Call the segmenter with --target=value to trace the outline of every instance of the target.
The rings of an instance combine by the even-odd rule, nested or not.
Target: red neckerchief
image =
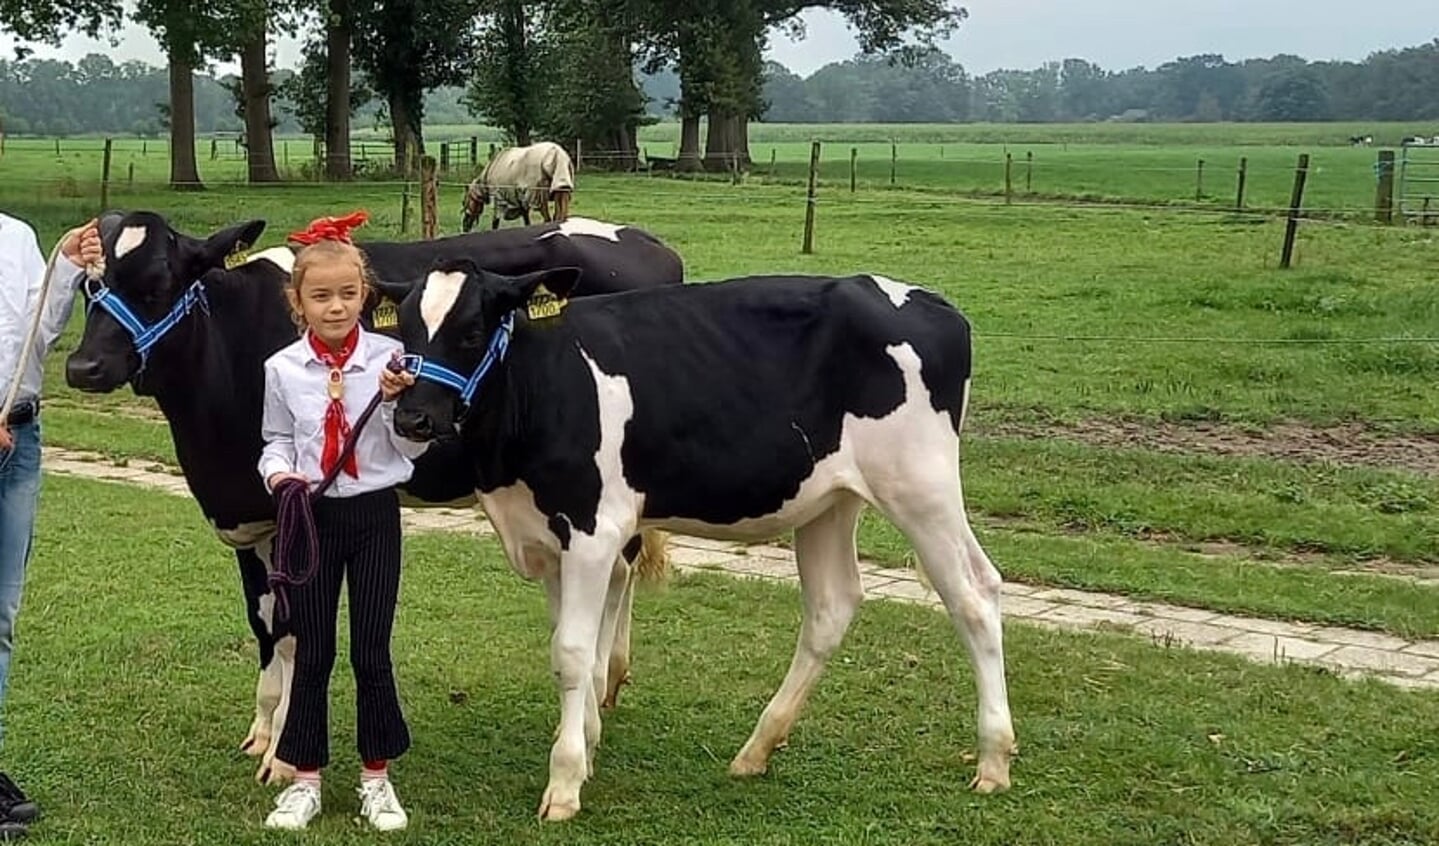
[[[349,436],[351,428],[346,418],[343,400],[343,369],[357,345],[360,330],[357,324],[345,339],[338,353],[332,350],[312,332],[307,334],[311,348],[318,359],[328,367],[327,385],[330,401],[327,407],[324,425],[325,438],[321,461],[322,474],[327,475],[338,459],[345,439]],[[354,478],[358,478],[357,462],[353,451],[342,469]]]

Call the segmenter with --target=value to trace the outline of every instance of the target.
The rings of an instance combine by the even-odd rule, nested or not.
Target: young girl
[[[341,580],[347,581],[350,607],[350,658],[356,681],[358,750],[363,763],[359,792],[361,814],[378,830],[403,829],[408,820],[388,777],[387,762],[406,751],[411,741],[398,699],[389,651],[400,575],[401,541],[399,506],[395,486],[411,477],[412,462],[426,448],[393,433],[394,399],[415,380],[410,373],[393,373],[385,367],[401,349],[399,342],[362,330],[357,321],[369,288],[364,257],[348,238],[348,225],[364,221],[362,215],[338,225],[325,218],[291,239],[311,243],[296,256],[287,296],[303,327],[301,339],[273,354],[265,363],[266,388],[262,427],[265,444],[258,468],[271,492],[288,477],[316,485],[337,460],[352,423],[369,403],[377,384],[384,396],[378,412],[360,434],[352,456],[314,508],[319,551],[319,566],[310,582],[289,588],[289,607],[297,650],[289,713],[275,757],[296,767],[296,781],[280,793],[265,825],[273,828],[302,829],[321,811],[320,770],[329,763],[328,688],[336,650],[336,629]]]

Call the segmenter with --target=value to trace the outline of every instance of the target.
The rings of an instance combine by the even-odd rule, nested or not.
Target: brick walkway
[[[1346,676],[1370,676],[1406,687],[1439,688],[1439,640],[1407,640],[1382,633],[1227,615],[1201,609],[1132,600],[1124,596],[1007,582],[1002,590],[1005,622],[1021,622],[1051,628],[1124,630],[1163,643],[1234,653],[1259,662],[1289,662],[1324,666]],[[706,571],[792,583],[797,582],[791,552],[776,546],[747,546],[675,535],[671,541],[671,562],[680,571]],[[170,467],[142,461],[119,467],[99,456],[50,447],[45,452],[44,468],[50,473],[133,484],[188,497],[185,481]],[[938,597],[918,582],[913,571],[862,562],[862,580],[866,595],[938,607]],[[488,534],[492,530],[478,511],[464,508],[401,509],[407,530]]]

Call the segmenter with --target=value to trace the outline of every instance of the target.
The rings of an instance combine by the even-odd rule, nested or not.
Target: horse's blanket
[[[495,203],[503,212],[504,219],[509,220],[519,217],[525,208],[540,208],[552,192],[574,190],[574,172],[572,160],[561,145],[546,141],[523,147],[511,147],[500,150],[468,188],[468,206],[480,200]]]

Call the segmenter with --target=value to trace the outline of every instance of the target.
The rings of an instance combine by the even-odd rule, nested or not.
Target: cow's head
[[[490,200],[488,187],[482,183],[482,178],[477,178],[469,184],[462,202],[462,232],[469,232],[473,227],[480,217],[486,204]]]
[[[515,277],[497,275],[479,268],[472,260],[464,259],[440,261],[422,282],[411,290],[399,309],[400,332],[407,352],[406,366],[417,375],[417,384],[399,397],[394,417],[396,432],[417,442],[453,435],[471,405],[479,401],[496,370],[503,365],[517,311],[523,310],[542,283],[553,296],[567,299],[580,278],[581,270],[573,267],[553,268]]]
[[[86,280],[83,290],[87,303],[85,326],[79,346],[66,360],[66,381],[71,387],[90,392],[110,392],[136,377],[144,362],[137,345],[137,332],[157,325],[183,304],[194,283],[210,270],[223,267],[227,256],[253,245],[265,228],[264,220],[253,220],[218,231],[203,241],[173,230],[162,216],[149,211],[106,215],[101,221],[101,237],[106,264],[101,280]],[[118,303],[122,313],[134,317],[128,326],[112,311]],[[109,298],[110,307],[95,307],[101,297]]]

